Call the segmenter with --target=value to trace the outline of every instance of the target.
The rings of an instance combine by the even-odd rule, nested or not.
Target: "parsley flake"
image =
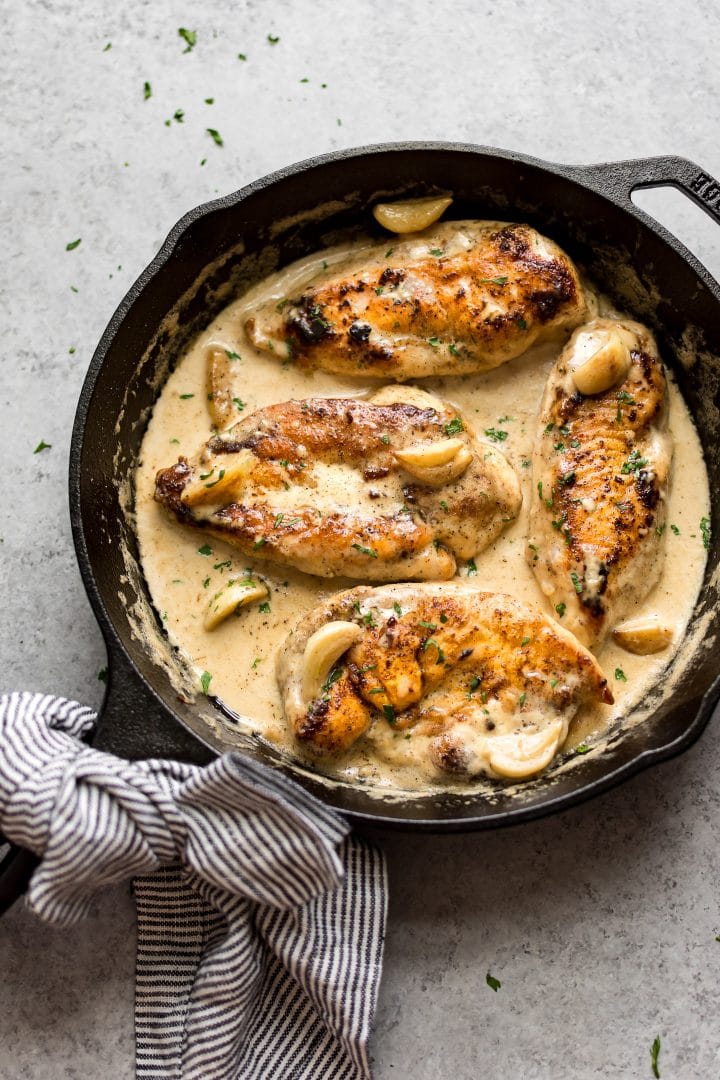
[[[267,34],[267,41],[272,45],[276,45],[280,41],[280,37],[272,34]]]
[[[614,676],[617,681],[627,682],[627,677],[622,669],[618,667],[615,669]]]
[[[393,706],[389,704],[383,704],[383,713],[388,722],[392,724],[396,721],[396,714],[395,710]]]
[[[566,610],[566,605],[562,602],[555,605],[555,611],[561,619],[564,615]]]
[[[186,48],[183,50],[183,54],[191,52],[195,46],[197,41],[197,31],[191,31],[181,26],[177,31],[182,40],[184,40],[186,44]]]
[[[233,403],[235,404],[238,411],[241,412],[245,409],[245,403],[241,399],[236,397],[232,399]]]
[[[373,550],[358,543],[352,543],[352,548],[367,556],[374,558],[378,558],[377,552]]]
[[[97,677],[98,680],[104,683],[107,683],[108,677],[108,668],[104,667],[98,672]]]
[[[703,517],[700,521],[700,529],[702,536],[703,547],[707,550],[709,550],[711,537],[711,527],[709,517]]]
[[[220,134],[216,129],[210,128],[206,128],[206,133],[210,135],[216,145],[220,147],[224,146],[223,140]]]
[[[212,553],[212,548],[207,544],[205,544],[196,551],[203,556],[210,556]]]
[[[573,571],[570,575],[575,591],[579,596],[583,590],[583,584],[579,577],[577,573]]]
[[[430,345],[435,348],[439,347],[441,343],[440,339],[436,337],[432,337],[427,340]]]
[[[492,976],[489,971],[486,975],[486,983],[493,991],[497,993],[498,989],[501,988],[501,983],[498,979]]]
[[[71,251],[76,249],[81,243],[81,238],[79,238],[66,244],[66,251]]]
[[[35,454],[37,454],[44,450],[51,448],[52,444],[49,444],[42,440],[40,442],[33,452]]]
[[[145,101],[149,100],[152,96],[152,89],[151,85],[149,81],[145,81],[143,85],[143,100]]]
[[[661,1075],[659,1069],[659,1056],[661,1048],[661,1042],[660,1037],[658,1034],[653,1041],[650,1050],[652,1071],[654,1077],[658,1080]]]
[[[209,691],[210,684],[212,680],[213,676],[207,671],[203,671],[200,681],[203,694],[208,695]]]
[[[492,278],[483,278],[479,279],[479,282],[482,283],[494,284],[500,286],[504,286],[507,282],[509,280],[507,276],[499,276]]]
[[[459,416],[455,416],[451,421],[444,425],[444,433],[449,436],[454,435],[464,430],[464,426],[462,420]]]
[[[236,352],[231,350],[225,349],[225,353],[229,360],[233,361],[242,359],[240,355]]]
[[[467,576],[477,575],[477,567],[474,559],[470,559],[467,564]]]
[[[680,530],[678,526],[674,524],[670,524],[670,528],[674,535],[680,535]]]
[[[492,427],[484,430],[485,435],[493,441],[498,443],[507,440],[509,434],[507,431],[501,430]]]

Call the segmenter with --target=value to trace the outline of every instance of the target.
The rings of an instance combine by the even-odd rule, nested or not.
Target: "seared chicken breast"
[[[479,442],[467,423],[449,404],[414,387],[385,387],[369,400],[342,398],[294,400],[260,409],[211,439],[192,462],[184,458],[157,474],[155,497],[183,523],[201,528],[252,555],[323,577],[346,576],[372,581],[452,578],[459,559],[469,559],[493,540],[519,511],[521,496],[516,474],[504,457],[489,444]]]
[[[302,619],[278,652],[277,673],[286,717],[300,745],[315,755],[340,755],[365,735],[371,740],[377,729],[391,729],[408,757],[420,754],[435,773],[468,778],[481,774],[516,779],[537,774],[548,765],[567,736],[570,721],[584,702],[613,702],[607,682],[595,659],[572,635],[538,609],[501,594],[486,593],[479,584],[454,582],[416,585],[391,585],[379,588],[360,587],[337,594]]]
[[[328,271],[306,284],[303,293],[260,308],[245,323],[245,333],[258,349],[330,372],[399,380],[445,374],[461,374],[489,370],[522,354],[544,334],[580,324],[588,315],[588,301],[573,263],[556,244],[527,225],[464,221],[443,223],[410,238],[386,240],[374,247],[363,248],[361,264]]]
[[[541,407],[533,461],[534,494],[531,509],[528,559],[542,590],[564,625],[589,647],[599,646],[609,629],[642,601],[661,574],[667,497],[672,448],[668,427],[668,397],[664,370],[652,334],[641,324],[625,320],[596,319],[574,333],[550,375]]]

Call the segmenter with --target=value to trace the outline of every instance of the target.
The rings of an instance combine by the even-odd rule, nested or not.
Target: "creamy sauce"
[[[297,620],[321,600],[358,581],[318,578],[244,556],[231,546],[177,522],[153,500],[155,473],[183,456],[193,456],[212,432],[206,392],[206,355],[212,345],[232,351],[233,395],[244,405],[237,418],[262,407],[293,398],[368,395],[382,384],[320,372],[305,372],[258,351],[246,341],[241,327],[250,312],[261,304],[296,295],[303,280],[360,260],[363,244],[324,252],[271,276],[229,306],[201,333],[170,375],[155,406],[144,440],[136,476],[136,525],[143,569],[153,601],[170,639],[199,680],[210,673],[209,693],[218,696],[231,711],[247,720],[247,726],[292,757],[299,756],[282,711],[275,673],[276,650]],[[646,657],[626,653],[610,640],[597,655],[615,696],[615,704],[584,711],[573,722],[565,748],[571,748],[606,730],[614,719],[627,714],[660,680],[682,638],[701,586],[706,557],[699,524],[709,513],[708,481],[698,436],[681,395],[670,377],[670,430],[674,440],[673,478],[669,495],[664,567],[659,583],[632,615],[654,614],[674,627],[673,644],[664,652]],[[489,373],[422,380],[422,387],[456,405],[490,447],[501,450],[516,469],[524,490],[521,514],[491,546],[460,572],[488,589],[541,605],[541,594],[525,559],[531,477],[530,463],[537,415],[547,376],[558,355],[562,341],[542,345]],[[386,724],[376,724],[372,741],[363,738],[342,761],[314,766],[344,779],[360,779],[381,789],[429,790],[425,773],[413,756],[413,747]],[[267,601],[249,605],[210,632],[203,625],[209,601],[230,578],[243,577],[248,568],[262,577],[271,590]],[[508,434],[500,443],[483,434],[488,429]],[[457,782],[438,779],[437,787],[458,788]]]

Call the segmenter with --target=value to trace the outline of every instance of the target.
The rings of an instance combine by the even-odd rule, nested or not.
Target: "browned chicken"
[[[548,765],[567,736],[569,724],[583,702],[613,702],[607,682],[595,659],[572,635],[538,609],[505,595],[484,592],[478,584],[454,582],[416,585],[391,585],[379,588],[360,587],[337,594],[303,618],[278,652],[278,678],[286,716],[300,744],[316,755],[341,755],[363,736],[403,735],[399,744],[407,761],[431,766],[436,774],[449,773],[468,778],[481,774],[516,779],[537,774]]]
[[[463,374],[488,370],[517,357],[548,332],[574,327],[588,317],[588,303],[573,263],[557,245],[527,225],[489,222],[450,221],[405,239],[396,239],[363,249],[361,261],[330,269],[306,284],[302,294],[261,307],[245,323],[246,334],[258,349],[330,372],[398,380],[444,374]]]
[[[372,399],[336,398],[290,401],[260,409],[222,433],[214,435],[193,462],[183,458],[157,475],[155,497],[183,522],[201,528],[237,546],[244,553],[288,565],[321,577],[346,576],[373,581],[452,578],[459,559],[469,559],[492,541],[517,514],[521,500],[518,478],[504,457],[489,444],[479,442],[465,420],[447,403],[414,387],[395,386],[382,388]]]
[[[533,462],[534,495],[531,511],[528,559],[541,588],[565,626],[590,648],[599,645],[611,627],[640,603],[658,579],[661,569],[672,444],[667,430],[668,402],[665,374],[653,337],[643,325],[625,320],[597,319],[576,331],[550,374],[541,408]]]

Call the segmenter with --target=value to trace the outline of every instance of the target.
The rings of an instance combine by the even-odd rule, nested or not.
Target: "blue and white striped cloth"
[[[67,926],[84,917],[99,888],[134,877],[138,919],[136,998],[137,1077],[179,1080],[352,1080],[371,1076],[368,1043],[380,981],[387,892],[384,861],[380,851],[350,833],[345,822],[282,775],[262,770],[237,754],[226,754],[205,768],[169,761],[127,762],[95,750],[78,741],[92,730],[96,714],[75,702],[40,694],[16,693],[0,698],[0,833],[43,857],[29,887],[28,904],[42,919]]]

